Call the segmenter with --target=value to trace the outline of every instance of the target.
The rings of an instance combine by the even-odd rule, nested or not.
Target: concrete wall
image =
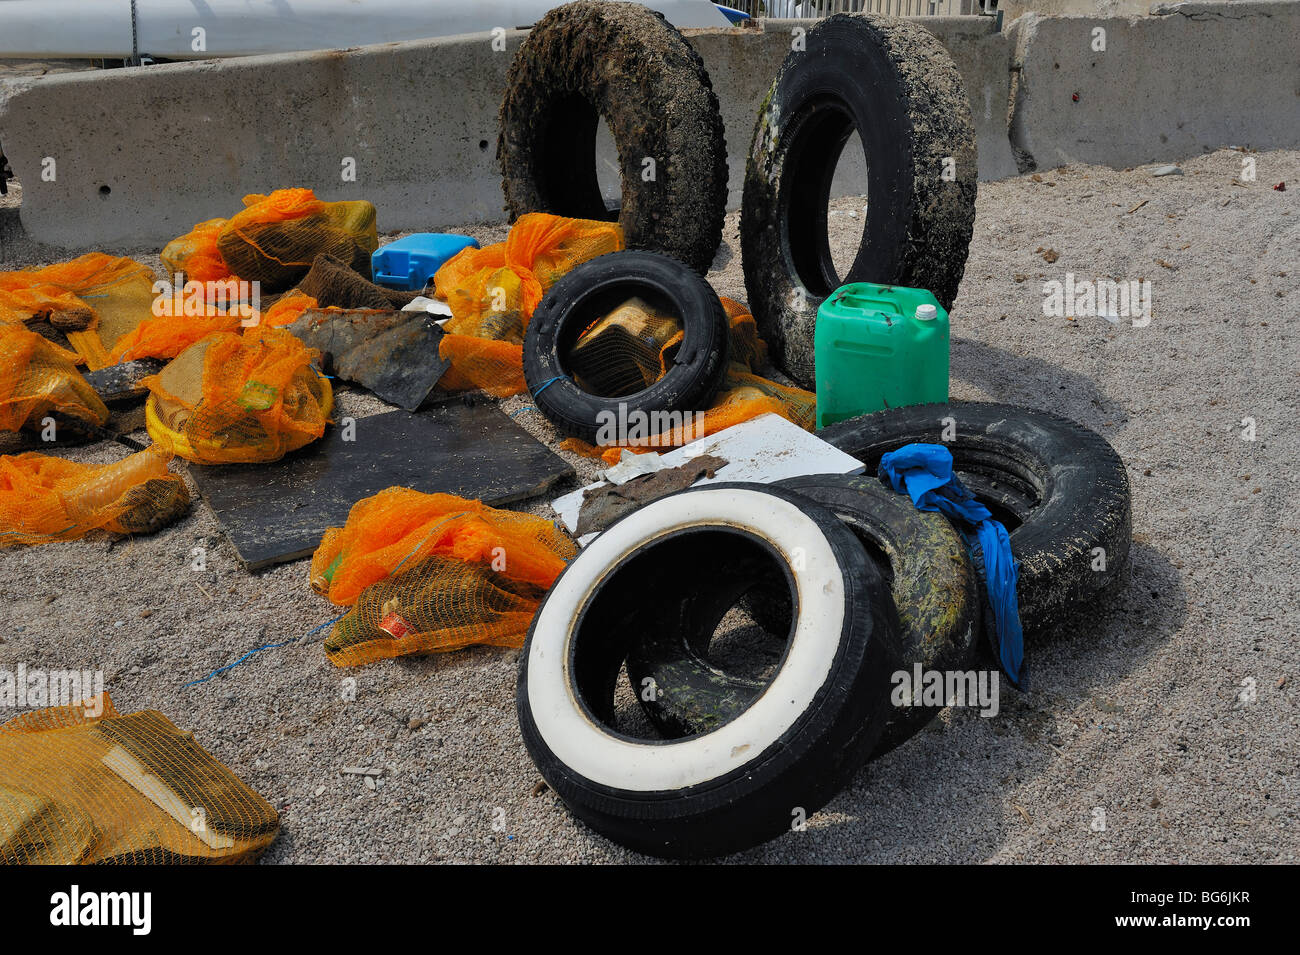
[[[290,185],[310,185],[324,199],[364,198],[376,203],[381,230],[427,229],[504,218],[499,174],[494,158],[498,110],[510,61],[524,33],[508,33],[504,51],[494,51],[488,34],[329,51],[174,64],[42,78],[0,94],[0,139],[24,188],[21,217],[31,239],[69,248],[162,244],[204,218],[231,215],[243,194]],[[723,112],[730,163],[730,204],[737,208],[756,110],[790,44],[791,29],[812,21],[769,21],[765,29],[687,31],[710,72]],[[988,178],[1015,174],[1006,129],[1011,44],[991,18],[930,18],[923,21],[949,46],[971,92],[978,127],[981,176]],[[345,156],[356,160],[356,182],[343,182],[340,174]],[[42,180],[44,158],[55,160],[55,180]]]
[[[1153,16],[1132,18],[1045,18],[1030,14],[1010,26],[1019,71],[1011,136],[1013,144],[1042,169],[1076,161],[1122,167],[1189,156],[1226,146],[1271,148],[1300,146],[1300,4],[1291,0],[1251,0],[1238,2],[1160,4],[1152,8]],[[1105,30],[1105,52],[1093,49],[1093,30]]]

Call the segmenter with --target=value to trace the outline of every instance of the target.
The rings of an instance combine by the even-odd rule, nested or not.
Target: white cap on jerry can
[[[931,321],[937,319],[937,311],[936,306],[929,304],[922,304],[917,306],[915,313],[915,318],[924,321]]]

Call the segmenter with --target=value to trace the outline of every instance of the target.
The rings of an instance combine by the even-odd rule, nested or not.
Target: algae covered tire
[[[913,442],[944,444],[952,452],[956,474],[1008,529],[1013,557],[1020,563],[1017,593],[1021,623],[1025,634],[1046,630],[1124,579],[1131,542],[1130,484],[1122,460],[1104,438],[1079,424],[1048,412],[997,403],[953,402],[891,409],[840,422],[818,432],[818,436],[862,461],[873,474],[883,454]]]
[[[897,624],[883,579],[857,539],[832,513],[785,490],[762,485],[719,483],[683,491],[654,501],[611,525],[562,572],[535,616],[521,660],[516,702],[524,744],[545,779],[575,815],[611,840],[643,853],[677,858],[718,856],[748,848],[790,830],[792,822],[821,808],[848,782],[880,735],[889,709],[890,675],[898,666]],[[634,735],[619,720],[615,693],[627,647],[657,628],[712,629],[720,590],[734,587],[734,580],[762,573],[764,566],[783,576],[797,606],[785,655],[769,688],[732,719],[706,734],[677,741]]]
[[[838,14],[821,21],[804,36],[805,49],[787,53],[759,115],[747,160],[740,228],[742,262],[751,311],[778,364],[801,386],[814,390],[813,331],[819,304],[843,283],[865,281],[927,289],[950,309],[963,274],[974,221],[977,180],[976,142],[968,98],[957,69],[941,43],[920,23],[882,16]],[[827,205],[839,155],[853,131],[859,134],[867,162],[868,202],[861,242],[847,275],[837,276],[828,241]]]
[[[531,29],[512,62],[501,107],[497,156],[502,172],[506,206],[512,220],[526,212],[543,212],[588,219],[610,219],[596,176],[595,139],[600,118],[606,120],[617,147],[623,199],[617,216],[629,248],[664,252],[703,274],[708,269],[721,238],[727,191],[726,147],[718,101],[700,57],[662,15],[635,3],[581,1],[554,8]]]
[[[915,664],[926,670],[965,670],[974,658],[980,636],[980,602],[976,573],[960,535],[941,514],[917,510],[906,496],[895,493],[873,477],[845,475],[819,475],[786,479],[773,486],[793,491],[834,513],[859,539],[885,569],[899,619],[902,668],[910,674]],[[669,739],[706,731],[726,718],[764,686],[761,682],[717,668],[707,657],[709,634],[684,629],[655,631],[631,647],[626,667],[633,687],[653,685],[656,692],[637,696],[647,716]],[[919,731],[940,711],[918,705],[895,708],[871,756],[887,753]],[[769,631],[785,626],[790,610],[789,601],[771,581],[761,581],[749,595],[750,614]]]
[[[611,444],[600,440],[603,422],[650,420],[655,414],[680,423],[686,420],[682,413],[706,408],[720,385],[727,366],[729,327],[726,314],[716,292],[701,276],[668,256],[642,251],[622,251],[601,256],[575,267],[549,290],[528,324],[523,347],[523,367],[526,383],[536,405],[560,431],[589,442]],[[585,392],[572,376],[565,357],[583,331],[597,319],[633,296],[654,300],[681,319],[682,340],[666,373],[649,387],[631,394],[604,396]]]

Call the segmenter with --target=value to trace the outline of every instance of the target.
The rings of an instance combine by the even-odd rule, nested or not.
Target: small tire
[[[792,820],[814,813],[848,782],[880,735],[889,707],[889,674],[898,666],[897,623],[882,578],[856,538],[834,515],[790,492],[761,485],[713,484],[663,497],[622,518],[593,541],[561,574],[536,614],[521,659],[516,702],[524,744],[544,778],[575,815],[605,837],[640,852],[671,858],[714,857],[748,848],[790,830]],[[799,605],[781,666],[767,690],[735,717],[709,734],[673,741],[630,737],[616,724],[615,687],[628,647],[656,627],[713,627],[716,590],[766,565],[779,567]]]
[[[976,141],[969,103],[959,72],[939,40],[919,23],[884,16],[838,14],[821,21],[805,35],[806,50],[788,53],[760,111],[748,156],[740,225],[742,262],[751,310],[776,362],[802,387],[815,390],[813,330],[819,304],[843,283],[865,281],[926,289],[950,309],[963,274],[974,223],[977,176]],[[860,248],[846,276],[838,276],[830,252],[827,228],[827,204],[840,152],[855,129],[861,139],[868,166],[868,206]]]
[[[782,480],[773,486],[793,491],[834,513],[884,566],[899,619],[902,668],[910,672],[917,663],[926,671],[965,670],[974,658],[979,644],[981,603],[975,571],[961,536],[942,515],[917,510],[909,499],[885,487],[875,478],[846,475],[818,475]],[[627,662],[628,675],[634,688],[652,681],[658,692],[637,697],[648,718],[669,739],[707,731],[718,721],[726,719],[764,684],[717,669],[706,657],[709,633],[693,644],[684,638],[694,635],[688,630],[659,630],[631,647]],[[895,709],[871,756],[875,758],[899,746],[931,721],[940,710],[917,705]],[[761,626],[770,631],[788,619],[789,602],[772,599],[780,590],[764,580],[750,595],[748,609]],[[735,601],[740,594],[722,595]]]
[[[718,101],[699,55],[662,15],[635,3],[582,1],[554,8],[531,29],[512,62],[501,107],[497,157],[502,171],[506,208],[512,221],[526,212],[546,212],[580,218],[619,221],[629,248],[659,251],[678,259],[702,274],[708,270],[721,239],[727,192],[726,146]],[[600,117],[607,121],[619,154],[623,202],[616,216],[607,211],[596,176],[595,139]]]
[[[706,408],[722,383],[728,360],[729,328],[725,311],[714,289],[699,275],[667,256],[648,252],[626,251],[609,253],[580,265],[561,278],[547,293],[527,326],[523,349],[523,367],[526,384],[536,406],[560,431],[591,443],[610,444],[600,434],[609,423],[641,422],[647,438],[685,423],[684,413]],[[587,326],[634,295],[656,299],[680,318],[684,337],[666,374],[643,391],[621,396],[599,396],[583,390],[575,381],[565,356]],[[625,444],[624,435],[617,435],[612,443]]]
[[[943,444],[952,451],[956,474],[1008,529],[1013,557],[1020,563],[1017,593],[1022,628],[1027,635],[1047,630],[1125,578],[1131,541],[1130,484],[1121,458],[1103,437],[1077,423],[1046,412],[1002,404],[974,402],[906,406],[839,422],[817,433],[819,437],[862,461],[873,474],[883,454],[912,442]]]

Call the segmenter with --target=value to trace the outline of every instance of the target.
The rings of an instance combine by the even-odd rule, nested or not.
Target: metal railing
[[[795,18],[808,19],[824,17],[843,12],[860,12],[877,13],[894,16],[943,16],[976,15],[995,12],[997,5],[996,0],[720,0],[724,5],[741,11],[755,18]]]

